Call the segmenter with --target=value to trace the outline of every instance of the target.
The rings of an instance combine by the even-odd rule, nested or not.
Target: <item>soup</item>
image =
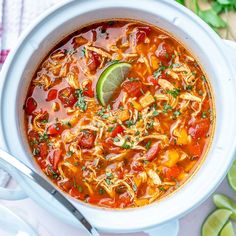
[[[210,144],[214,126],[214,110],[209,82],[196,60],[186,48],[167,33],[155,27],[138,22],[116,20],[93,24],[83,28],[73,33],[58,44],[42,62],[32,79],[24,105],[26,130],[29,144],[34,158],[44,173],[61,189],[75,198],[88,203],[103,207],[116,208],[139,207],[153,202],[171,193],[182,185],[193,173],[202,161]]]

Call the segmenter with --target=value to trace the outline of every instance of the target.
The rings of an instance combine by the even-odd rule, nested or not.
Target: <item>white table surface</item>
[[[15,213],[20,216],[34,228],[36,232],[38,232],[40,236],[66,236],[64,235],[73,236],[87,236],[87,234],[81,230],[66,224],[62,222],[57,218],[49,213],[44,209],[28,198],[28,199],[17,201],[0,201],[0,204],[2,204],[10,209]],[[212,202],[212,198],[211,197],[197,208],[188,214],[180,220],[180,227],[179,236],[199,236],[202,223],[207,215],[215,208]],[[223,193],[235,199],[236,201],[236,193],[232,191],[228,184],[226,178],[216,191],[218,193]],[[144,236],[144,233],[136,233],[134,234],[122,234],[124,236]],[[121,234],[103,234],[103,236],[117,236]],[[10,187],[15,184],[11,182]],[[0,236],[5,236],[2,235],[0,230]],[[236,230],[236,226],[234,223],[235,228]],[[197,195],[197,189],[196,192]]]

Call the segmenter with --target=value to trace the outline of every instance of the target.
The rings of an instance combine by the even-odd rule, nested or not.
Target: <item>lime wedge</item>
[[[209,215],[202,227],[202,236],[217,236],[221,230],[222,228],[228,220],[229,218],[232,213],[230,210],[223,209],[219,209],[215,211],[210,215]]]
[[[229,221],[223,228],[221,232],[220,231],[220,236],[235,236],[233,226],[231,222]]]
[[[236,220],[236,204],[232,199],[220,194],[215,194],[213,197],[214,205],[215,203],[216,207],[223,209],[227,209],[232,211],[232,215],[230,217],[231,219]]]
[[[125,79],[125,78],[131,67],[132,66],[128,63],[122,62],[121,63],[117,63],[113,64],[106,68],[100,76],[96,87],[97,96],[101,104],[104,106],[107,104],[116,90],[121,84]]]
[[[229,183],[233,190],[236,191],[236,160],[235,160],[232,165],[229,171],[227,176],[228,178]]]

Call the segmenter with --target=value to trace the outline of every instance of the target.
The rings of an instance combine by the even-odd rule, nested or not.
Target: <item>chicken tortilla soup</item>
[[[200,165],[206,153],[211,142],[215,118],[213,101],[209,82],[198,63],[188,50],[170,35],[158,28],[138,22],[118,20],[93,24],[78,30],[59,43],[41,63],[31,81],[24,106],[26,131],[30,147],[34,158],[44,173],[61,189],[75,198],[88,203],[103,207],[116,208],[139,207],[153,202],[171,193],[182,185]]]

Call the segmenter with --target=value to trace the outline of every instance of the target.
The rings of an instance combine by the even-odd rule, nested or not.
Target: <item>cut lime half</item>
[[[208,217],[202,227],[202,236],[218,236],[221,230],[229,218],[232,213],[230,210],[222,209],[218,209],[208,216]]]
[[[232,165],[229,171],[227,176],[228,178],[229,183],[233,190],[236,191],[236,160],[235,160]]]
[[[221,232],[220,231],[220,236],[235,236],[233,226],[231,222],[229,221],[223,228]]]
[[[231,219],[236,220],[236,204],[232,199],[221,194],[215,194],[213,197],[214,204],[215,204],[217,208],[226,209],[231,210],[232,211],[232,215],[230,217]]]
[[[130,63],[122,62],[121,63],[117,63],[113,64],[106,68],[100,76],[96,87],[97,96],[100,102],[103,106],[107,105],[116,90],[121,84],[123,82],[131,67]]]

